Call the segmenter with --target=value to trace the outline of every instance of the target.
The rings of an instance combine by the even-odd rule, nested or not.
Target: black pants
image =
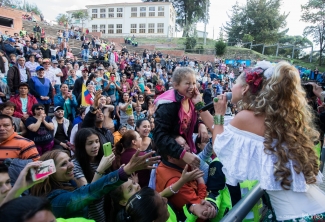
[[[50,105],[51,104],[43,104],[45,109],[46,110],[44,110],[47,116],[48,116]]]

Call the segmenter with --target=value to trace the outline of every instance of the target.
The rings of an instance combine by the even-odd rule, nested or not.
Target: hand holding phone
[[[43,161],[38,168],[31,168],[30,171],[32,178],[33,181],[36,181],[55,173],[56,172],[56,168],[53,159],[48,159],[50,160]]]
[[[112,154],[112,147],[110,142],[108,142],[104,144],[103,145],[104,156],[106,157]]]

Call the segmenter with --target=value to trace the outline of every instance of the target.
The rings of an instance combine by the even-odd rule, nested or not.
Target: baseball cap
[[[48,59],[43,59],[42,63],[44,64],[45,63],[50,63],[50,60]]]
[[[11,42],[15,42],[17,41],[13,38],[9,38],[8,41]]]
[[[57,106],[54,108],[54,112],[58,110],[64,110],[61,106]]]
[[[99,70],[104,70],[104,68],[100,66],[96,69]]]
[[[54,64],[58,64],[58,61],[57,60],[53,60],[52,63]]]
[[[42,66],[37,66],[36,69],[36,71],[43,70],[44,70],[44,67]]]

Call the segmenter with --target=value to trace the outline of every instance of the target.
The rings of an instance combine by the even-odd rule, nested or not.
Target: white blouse
[[[274,173],[274,163],[278,160],[274,154],[269,155],[264,152],[264,138],[251,132],[241,130],[227,123],[224,128],[224,132],[218,135],[215,140],[213,148],[219,159],[223,165],[223,171],[226,177],[226,183],[235,186],[239,183],[246,180],[259,180],[262,189],[266,190],[269,195],[278,220],[287,220],[302,217],[302,214],[319,213],[325,212],[325,193],[319,189],[317,185],[307,185],[303,173],[297,174],[293,167],[293,161],[289,160],[288,166],[291,171],[291,185],[290,190],[285,190],[281,187],[280,182],[275,180]],[[323,176],[320,171],[317,177],[317,182],[321,184]],[[297,197],[302,200],[297,202]],[[273,143],[275,146],[276,140]],[[291,201],[295,199],[296,201]]]

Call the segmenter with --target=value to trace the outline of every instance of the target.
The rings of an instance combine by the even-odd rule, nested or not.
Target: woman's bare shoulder
[[[253,111],[243,110],[239,112],[230,123],[233,126],[241,130],[251,132],[260,136],[264,136],[265,128],[264,122],[265,118],[264,116],[257,116]]]

